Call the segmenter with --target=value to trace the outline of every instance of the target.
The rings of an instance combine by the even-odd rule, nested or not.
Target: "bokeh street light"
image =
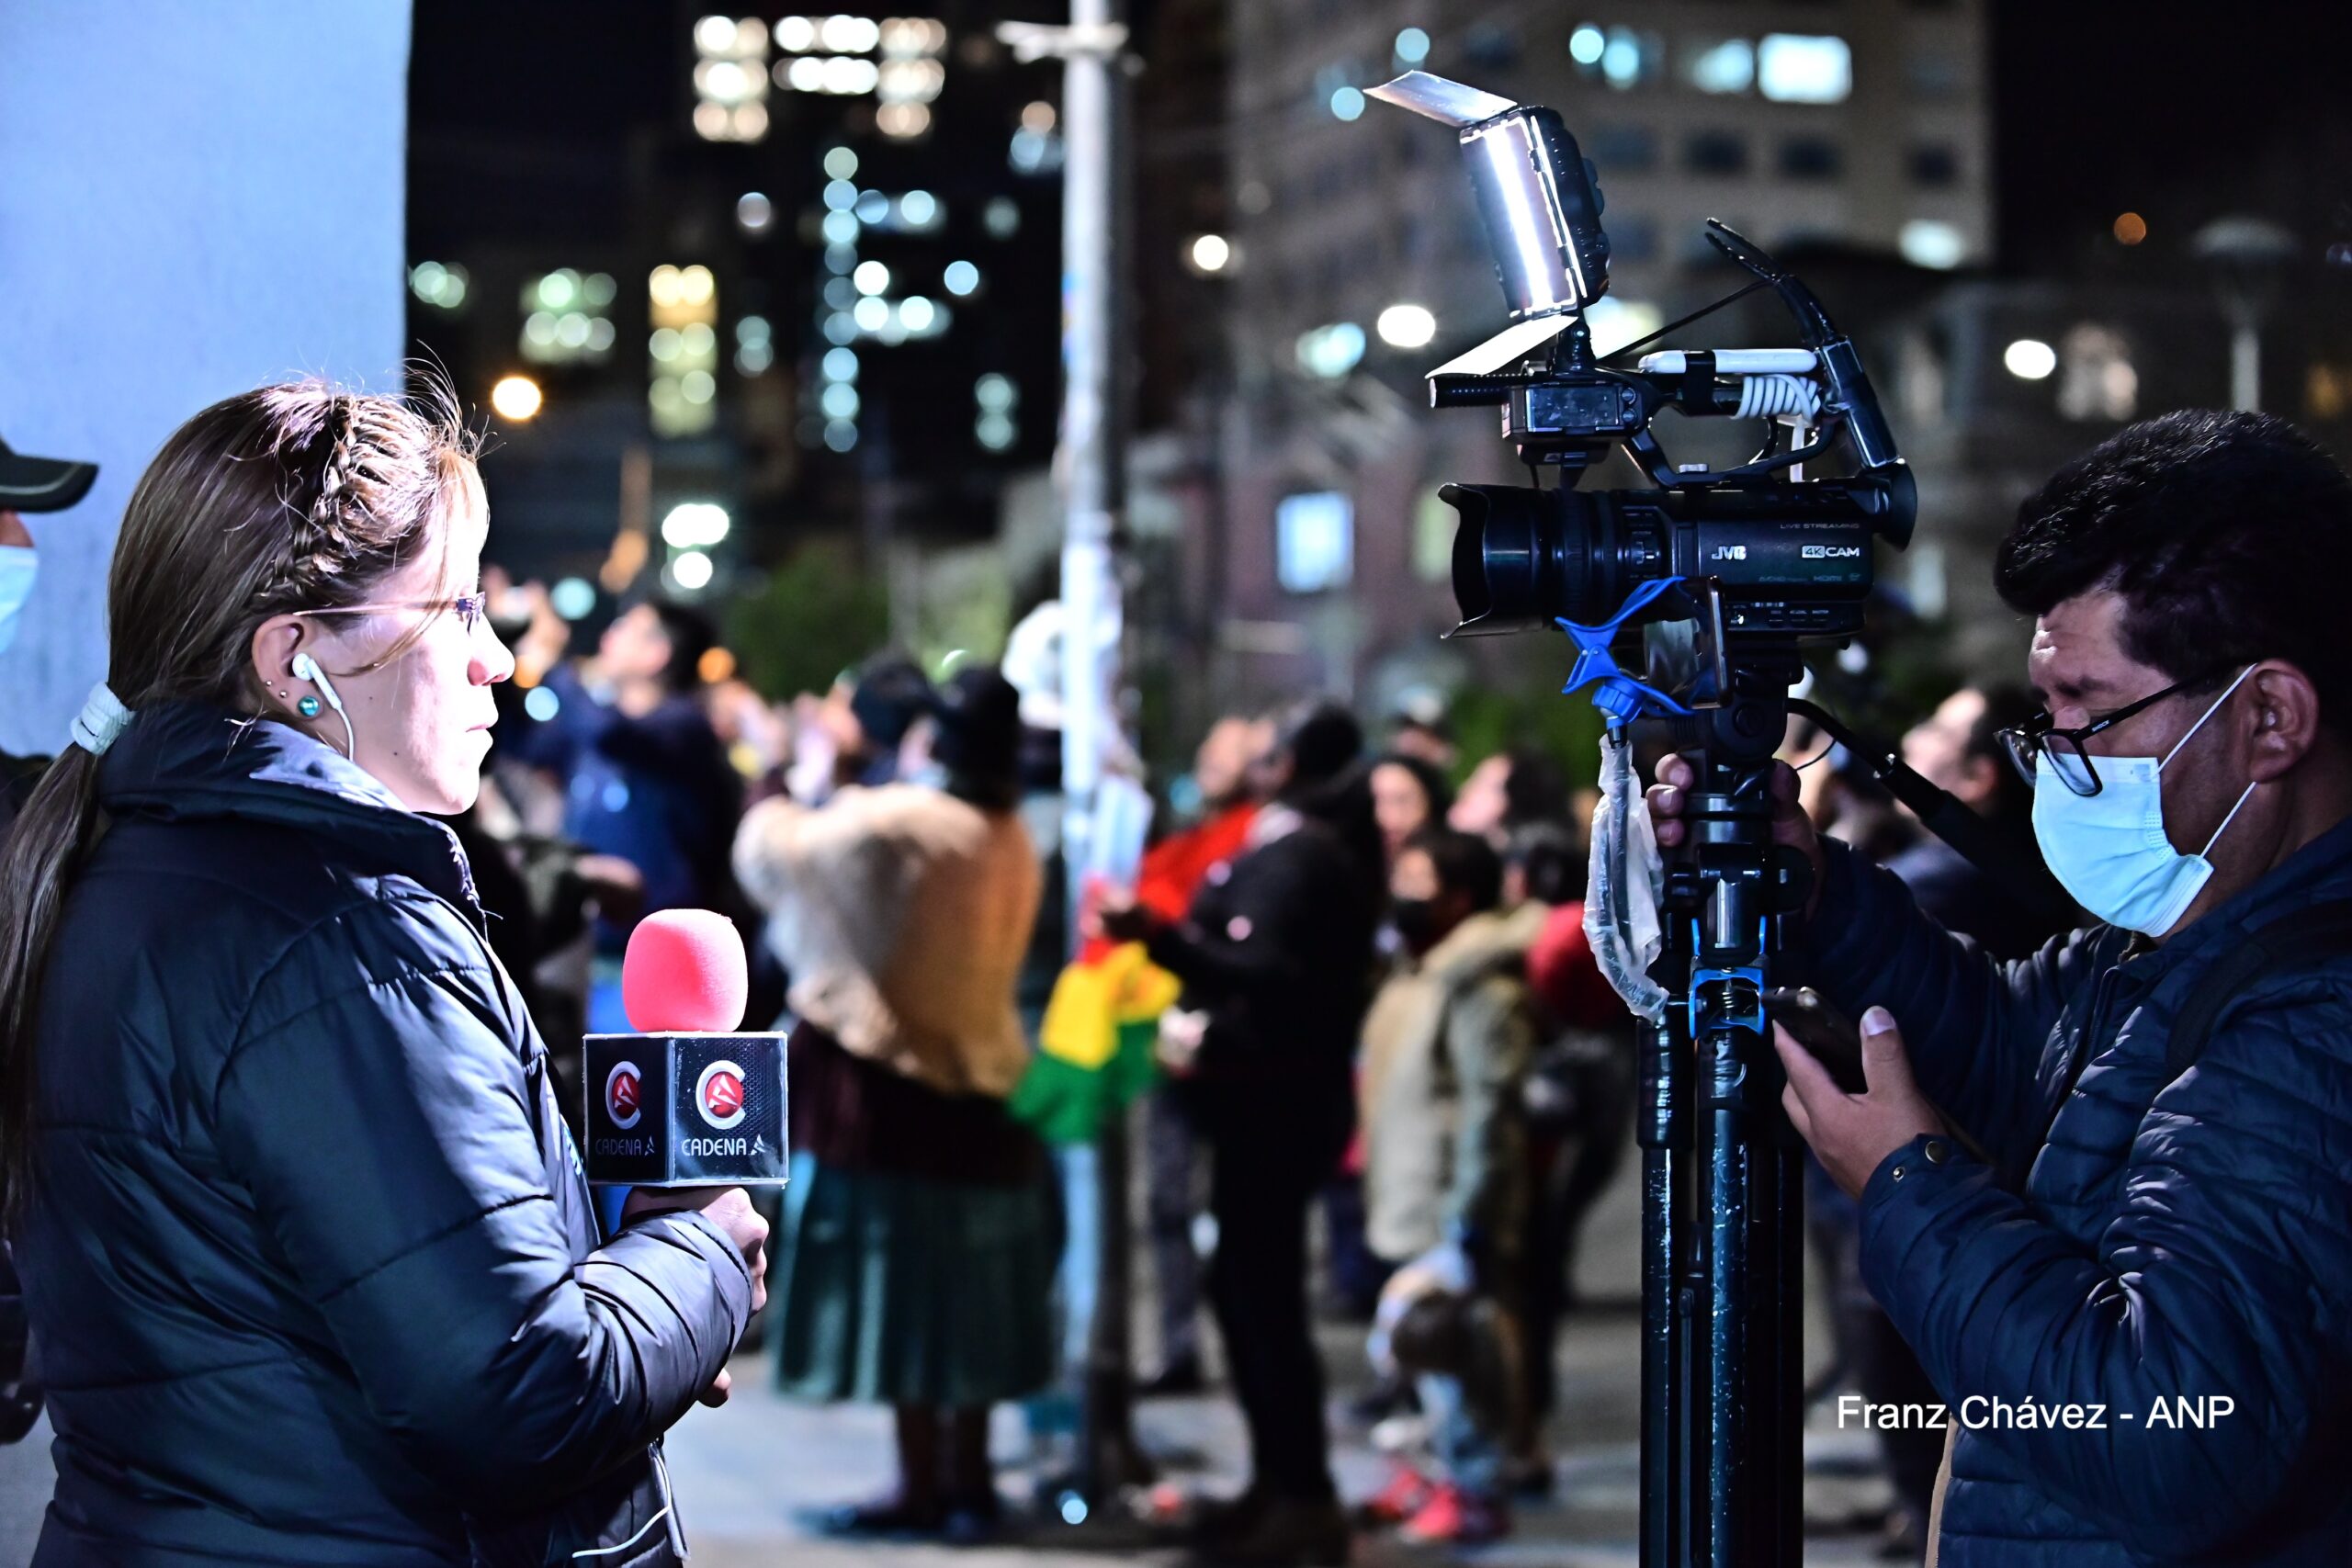
[[[500,418],[518,423],[532,419],[542,408],[543,395],[538,384],[528,377],[511,375],[499,379],[491,390],[492,406]]]
[[[1383,310],[1375,320],[1375,329],[1382,342],[1394,347],[1414,349],[1424,347],[1435,338],[1437,328],[1436,319],[1428,309],[1417,304],[1398,303]]]
[[[2004,351],[2003,363],[2009,373],[2022,379],[2039,381],[2051,377],[2056,367],[2056,353],[2049,344],[2037,339],[2020,338],[2010,343]]]

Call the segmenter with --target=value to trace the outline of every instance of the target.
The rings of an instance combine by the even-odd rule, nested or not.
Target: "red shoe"
[[[1386,1485],[1358,1506],[1357,1517],[1367,1527],[1383,1528],[1399,1525],[1415,1517],[1428,1506],[1438,1489],[1431,1480],[1407,1464],[1398,1463]]]
[[[1497,1500],[1478,1497],[1449,1483],[1437,1486],[1427,1503],[1401,1527],[1397,1539],[1410,1545],[1474,1545],[1499,1540],[1510,1532],[1510,1521],[1507,1506]]]

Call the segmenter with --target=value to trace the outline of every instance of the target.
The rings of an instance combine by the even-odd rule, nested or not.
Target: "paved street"
[[[802,1516],[814,1507],[872,1495],[887,1472],[890,1440],[887,1412],[854,1407],[817,1409],[784,1404],[770,1393],[763,1361],[748,1355],[736,1362],[734,1397],[724,1410],[695,1410],[674,1430],[668,1448],[684,1506],[696,1568],[832,1568],[839,1563],[1049,1568],[1106,1562],[1103,1551],[1075,1550],[1069,1533],[1043,1527],[1004,1545],[978,1550],[838,1543],[812,1537]],[[1511,1540],[1460,1557],[1484,1568],[1632,1568],[1637,1502],[1635,1387],[1638,1321],[1631,1299],[1636,1224],[1629,1161],[1627,1175],[1607,1197],[1589,1234],[1580,1287],[1599,1306],[1575,1318],[1561,1345],[1563,1399],[1553,1438],[1562,1481],[1553,1504],[1523,1510]],[[1139,1422],[1143,1442],[1173,1483],[1227,1490],[1238,1486],[1245,1438],[1238,1416],[1221,1397],[1147,1404]],[[1818,1428],[1808,1439],[1809,1509],[1817,1519],[1835,1520],[1883,1500],[1884,1489],[1866,1476],[1867,1439]],[[0,1451],[0,1564],[28,1560],[49,1484],[45,1426],[33,1442]],[[1024,1499],[1031,1486],[1027,1438],[1018,1412],[1000,1411],[996,1438],[1009,1495]],[[1341,1427],[1340,1482],[1351,1495],[1370,1491],[1385,1474],[1385,1462],[1362,1433]],[[1322,1334],[1339,1397],[1363,1382],[1361,1330],[1329,1325]],[[1819,1536],[1807,1552],[1810,1563],[1871,1562],[1874,1535]],[[1359,1568],[1427,1559],[1378,1544],[1359,1550]],[[1127,1560],[1176,1563],[1179,1552],[1127,1551],[1114,1553]]]

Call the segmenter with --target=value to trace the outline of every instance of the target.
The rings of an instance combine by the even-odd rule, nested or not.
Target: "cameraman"
[[[2207,1562],[2285,1565],[2352,1561],[2352,1495],[2339,1482],[2352,1452],[2352,952],[2259,972],[2232,995],[2186,1069],[2166,1061],[2171,1029],[2202,977],[2262,929],[2352,893],[2352,653],[2335,634],[2352,560],[2352,481],[2290,425],[2258,414],[2183,412],[2130,427],[2062,471],[2023,506],[1995,568],[2004,600],[2038,617],[2028,671],[2049,710],[2008,735],[2034,779],[2036,839],[2066,890],[2101,921],[2006,965],[1926,917],[1898,880],[1813,831],[1785,766],[1775,773],[1775,838],[1813,858],[1817,893],[1796,956],[1827,997],[1861,1018],[1869,1092],[1849,1097],[1784,1032],[1776,1032],[1791,1118],[1840,1187],[1860,1199],[1863,1275],[1956,1414],[1971,1397],[2082,1409],[2084,1427],[1954,1427],[1939,1507],[1941,1565]],[[1681,845],[1689,763],[1669,757],[1648,797],[1662,847]],[[2179,1398],[2220,1395],[2235,1408],[2200,1430],[2159,1413]],[[1982,1165],[1948,1135],[1947,1121],[1991,1154]]]

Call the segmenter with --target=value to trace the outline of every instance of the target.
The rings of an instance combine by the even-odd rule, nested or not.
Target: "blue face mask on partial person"
[[[2160,772],[2252,671],[2251,664],[2163,758],[2099,756],[2091,759],[2102,788],[2090,796],[2075,794],[2046,761],[2036,768],[2033,818],[2036,839],[2051,871],[2070,896],[2096,919],[2156,938],[2171,930],[2211,877],[2214,869],[2207,855],[2256,786],[2251,781],[2201,852],[2190,856],[2176,849],[2165,829]]]
[[[39,558],[35,549],[21,546],[0,546],[0,651],[5,651],[14,639],[24,607],[29,598],[38,571]]]

